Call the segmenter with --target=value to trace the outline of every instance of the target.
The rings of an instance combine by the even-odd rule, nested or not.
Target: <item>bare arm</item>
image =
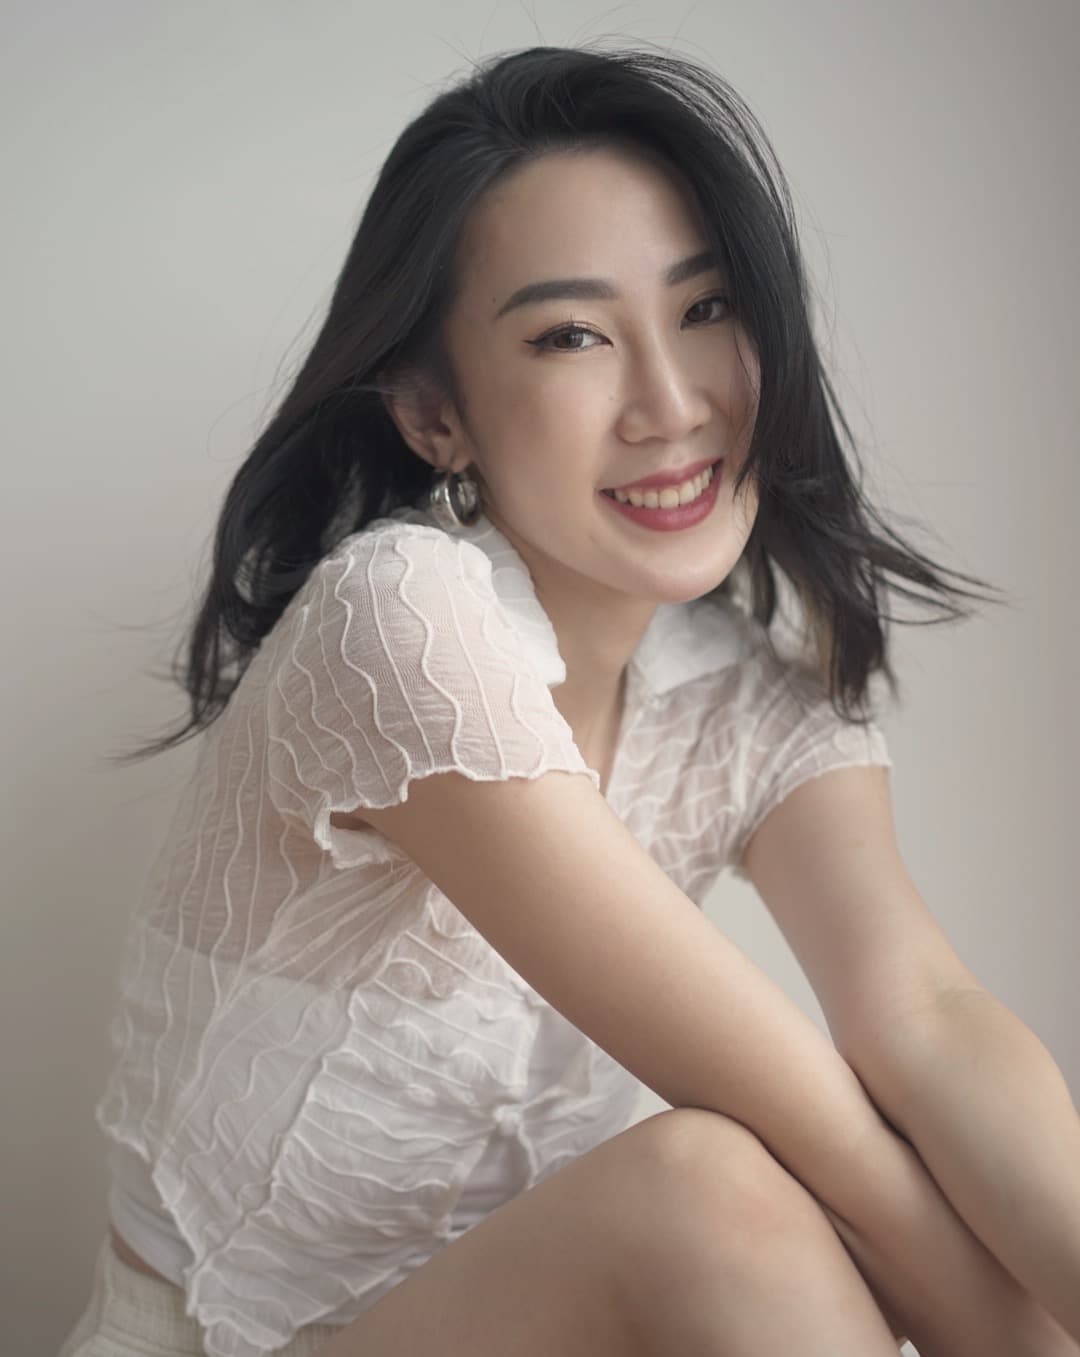
[[[887,776],[879,767],[850,767],[830,771],[799,786],[765,818],[746,848],[747,872],[809,977],[838,1047],[891,1127],[895,1127],[917,1160],[909,1202],[909,1228],[887,1232],[888,1205],[877,1219],[847,1220],[839,1231],[879,1299],[897,1292],[893,1309],[923,1352],[1078,1353],[1067,1332],[1080,1288],[1076,1267],[1077,1174],[1080,1169],[1075,1115],[1059,1072],[1032,1035],[985,992],[957,955],[907,872],[896,843]],[[891,1162],[895,1147],[886,1141],[882,1162]],[[945,996],[973,995],[962,1003]],[[905,1210],[899,1198],[891,1214]]]
[[[987,990],[975,987],[949,994],[868,1036],[847,1054],[860,1079],[886,1117],[916,1149],[940,1188],[977,1236],[1076,1339],[1080,1341],[1080,1122],[1064,1077],[1037,1036]]]
[[[698,1106],[725,1113],[751,1128],[784,1166],[842,1214],[857,1213],[868,1188],[851,1177],[852,1152],[866,1136],[880,1133],[885,1123],[836,1048],[769,977],[740,952],[647,854],[586,778],[562,773],[484,784],[448,772],[414,782],[406,803],[363,813],[363,819],[394,839],[509,963],[564,1015],[672,1106]]]
[[[743,1122],[846,1229],[845,1241],[870,1284],[928,1357],[983,1351],[987,1357],[1049,1357],[1051,1349],[1030,1345],[1025,1293],[947,1203],[912,1147],[893,1132],[833,1043],[667,877],[585,778],[561,773],[497,783],[474,783],[451,772],[412,783],[408,802],[363,816],[402,847],[512,966],[572,1022],[673,1106],[699,1106]]]
[[[976,1352],[982,1357],[1077,1357],[1080,1348],[1065,1330],[976,1237],[948,1201],[911,1146],[893,1132],[888,1132],[889,1142],[876,1146],[880,1164],[863,1172],[895,1195],[855,1223],[844,1219],[820,1202],[893,1327],[908,1335],[922,1357],[963,1357]],[[896,1146],[903,1146],[904,1167],[896,1171]]]

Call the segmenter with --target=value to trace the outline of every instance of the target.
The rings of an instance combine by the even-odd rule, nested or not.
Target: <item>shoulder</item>
[[[455,772],[470,781],[530,780],[551,769],[591,773],[575,745],[572,731],[554,704],[547,682],[555,657],[521,622],[514,594],[494,580],[491,559],[479,546],[430,526],[380,521],[338,543],[312,573],[272,660],[264,689],[272,797],[341,866],[356,865],[369,845],[356,842],[355,831],[369,821],[369,813],[414,800],[409,789],[438,773]]]
[[[314,643],[321,649],[373,645],[380,650],[391,637],[413,636],[422,641],[430,632],[455,632],[463,639],[490,625],[486,617],[498,604],[489,558],[478,548],[433,526],[382,518],[340,540],[314,567],[280,619],[285,650]]]
[[[485,643],[484,638],[499,631],[488,619],[495,597],[490,578],[490,564],[482,553],[435,527],[382,518],[342,539],[316,564],[277,622],[263,661],[272,703],[290,708],[317,706],[319,720],[329,719],[322,709],[333,710],[332,724],[338,725],[346,718],[339,705],[354,712],[359,694],[377,692],[384,701],[453,675],[456,682]]]
[[[358,644],[379,644],[379,639],[393,634],[422,639],[431,658],[436,651],[466,653],[471,661],[528,669],[550,687],[565,681],[566,671],[553,627],[537,597],[527,567],[514,548],[486,521],[467,531],[451,533],[427,522],[420,511],[402,509],[341,540],[318,566],[304,588],[305,601],[298,605],[324,635],[346,628]]]
[[[699,599],[681,607],[653,633],[651,649],[643,656],[647,680],[667,691],[653,695],[658,722],[695,736],[694,754],[715,755],[722,746],[748,770],[790,750],[793,737],[805,741],[849,740],[863,727],[843,720],[836,711],[824,682],[791,634],[773,631],[731,602]]]
[[[394,518],[374,520],[363,529],[342,539],[316,567],[308,583],[320,594],[328,584],[345,585],[349,590],[361,593],[391,581],[414,589],[464,581],[480,585],[491,582],[491,562],[483,551],[468,541],[451,535],[436,527]]]

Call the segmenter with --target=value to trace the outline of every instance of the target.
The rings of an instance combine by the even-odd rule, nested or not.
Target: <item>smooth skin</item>
[[[314,1357],[395,1357],[402,1352],[530,1357],[642,1357],[673,1352],[737,1356],[800,1353],[801,1357],[890,1354],[904,1343],[899,1331],[882,1313],[821,1207],[746,1128],[727,1117],[696,1108],[680,1108],[647,1117],[507,1203],[442,1250],[315,1352]],[[169,1284],[114,1232],[113,1246],[125,1264]]]
[[[460,1337],[465,1351],[574,1352],[700,1351],[704,1353],[893,1352],[898,1340],[815,1197],[842,1211],[852,1176],[848,1151],[881,1125],[856,1080],[826,1039],[673,885],[585,780],[553,773],[529,783],[475,784],[449,773],[412,784],[407,803],[362,815],[399,844],[487,939],[550,1002],[674,1107],[672,1116],[629,1131],[509,1204],[438,1255],[376,1306],[329,1353],[424,1350],[426,1334]],[[667,167],[620,149],[545,156],[503,180],[472,212],[459,253],[459,294],[446,331],[462,404],[388,398],[387,408],[412,451],[442,470],[467,470],[479,483],[485,513],[524,558],[568,669],[552,696],[605,787],[619,725],[625,668],[657,604],[698,598],[726,578],[742,554],[759,507],[753,480],[735,497],[731,487],[753,434],[759,379],[755,348],[726,303],[727,278],[712,262],[670,283],[672,267],[705,251],[706,241],[691,193]],[[725,457],[720,495],[708,518],[681,533],[650,533],[612,510],[600,490],[717,456]],[[581,278],[602,280],[608,295],[512,302],[531,283]],[[682,1147],[676,1175],[653,1172],[652,1155],[670,1165],[670,1139]],[[468,845],[499,845],[478,858]]]
[[[727,276],[714,266],[670,286],[664,276],[673,265],[700,254],[708,244],[688,190],[666,168],[622,151],[548,154],[495,185],[470,214],[459,253],[459,294],[444,335],[462,398],[437,404],[407,395],[387,400],[388,411],[411,450],[440,470],[467,471],[478,484],[485,513],[521,555],[556,634],[568,677],[552,693],[583,751],[613,737],[625,668],[658,603],[692,600],[719,585],[736,565],[752,530],[759,502],[752,479],[735,501],[731,484],[747,453],[757,410],[759,372],[755,346],[727,304]],[[723,456],[719,501],[706,521],[681,532],[654,532],[634,524],[613,509],[600,490]],[[605,280],[617,298],[539,300],[510,306],[520,289],[535,283],[584,278]]]
[[[529,783],[473,784],[450,773],[414,783],[406,804],[364,816],[400,843],[510,963],[561,1011],[673,1105],[671,1110],[634,1125],[509,1202],[441,1251],[319,1350],[321,1357],[376,1357],[436,1351],[448,1357],[693,1353],[871,1357],[896,1351],[897,1339],[832,1225],[796,1170],[828,1187],[850,1176],[845,1151],[877,1123],[851,1072],[816,1028],[715,929],[640,847],[586,779],[554,773]],[[448,333],[464,407],[387,403],[413,451],[442,469],[469,469],[481,484],[485,512],[525,559],[567,665],[567,680],[552,693],[587,761],[606,775],[614,752],[625,666],[658,602],[695,598],[720,583],[741,556],[758,507],[752,482],[736,502],[730,487],[752,433],[758,375],[753,347],[723,304],[725,277],[713,268],[668,286],[663,273],[705,245],[685,188],[652,163],[608,151],[545,157],[498,187],[471,216],[461,255],[463,287]],[[720,454],[726,458],[722,491],[708,520],[682,533],[646,533],[609,509],[599,490]],[[518,289],[533,281],[587,275],[609,278],[619,300],[533,303],[497,314]],[[786,1127],[806,1146],[785,1168],[760,1135]],[[479,842],[502,845],[473,875],[461,846]],[[832,1112],[804,1129],[802,1108],[823,1099]],[[578,330],[536,342],[573,318]],[[642,995],[670,995],[670,1003],[643,1004]],[[337,812],[338,824],[359,823],[359,815]]]
[[[686,1108],[657,1113],[617,1135],[503,1206],[444,1249],[318,1350],[315,1357],[398,1357],[404,1353],[437,1353],[450,1357],[652,1357],[791,1357],[893,1357],[898,1344],[843,1246],[816,1202],[741,1124],[701,1109]]]

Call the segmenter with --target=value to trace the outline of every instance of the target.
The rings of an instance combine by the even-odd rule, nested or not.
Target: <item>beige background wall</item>
[[[3,1313],[7,1350],[49,1357],[83,1305],[104,1220],[103,1149],[91,1115],[106,1072],[106,1026],[122,929],[189,762],[190,749],[127,771],[110,770],[101,755],[179,715],[177,694],[147,674],[166,663],[200,572],[220,499],[290,367],[312,337],[372,179],[402,125],[467,59],[536,42],[562,44],[610,33],[664,43],[716,65],[762,117],[790,177],[820,303],[817,323],[877,491],[893,511],[929,522],[945,559],[1010,589],[1021,603],[958,628],[897,629],[896,654],[907,703],[886,718],[901,846],[918,884],[969,965],[1047,1042],[1080,1097],[1075,971],[1079,950],[1072,838],[1077,798],[1075,551],[1080,294],[1076,249],[1079,8],[1072,2],[830,0],[604,6],[548,0],[399,0],[394,4],[47,2],[3,7],[4,252],[3,577],[5,585],[3,994]],[[813,995],[751,888],[726,880],[709,913],[820,1022]]]

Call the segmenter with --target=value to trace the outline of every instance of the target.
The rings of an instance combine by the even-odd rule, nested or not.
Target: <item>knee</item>
[[[701,1108],[684,1107],[660,1112],[628,1129],[624,1170],[647,1219],[642,1219],[669,1247],[683,1236],[692,1248],[701,1247],[704,1238],[714,1242],[718,1236],[738,1237],[743,1241],[788,1235],[794,1226],[807,1221],[807,1209],[822,1214],[813,1197],[775,1158],[754,1132],[730,1117]]]
[[[730,1300],[736,1307],[749,1292],[783,1291],[793,1268],[804,1273],[806,1256],[817,1257],[822,1278],[839,1265],[850,1265],[837,1245],[834,1228],[816,1198],[776,1159],[756,1134],[734,1119],[701,1108],[677,1108],[644,1119],[607,1144],[624,1141],[616,1163],[622,1259],[628,1284],[626,1303],[646,1324],[649,1316],[668,1312],[672,1305],[701,1305],[702,1298]],[[905,1339],[891,1324],[899,1348]]]

